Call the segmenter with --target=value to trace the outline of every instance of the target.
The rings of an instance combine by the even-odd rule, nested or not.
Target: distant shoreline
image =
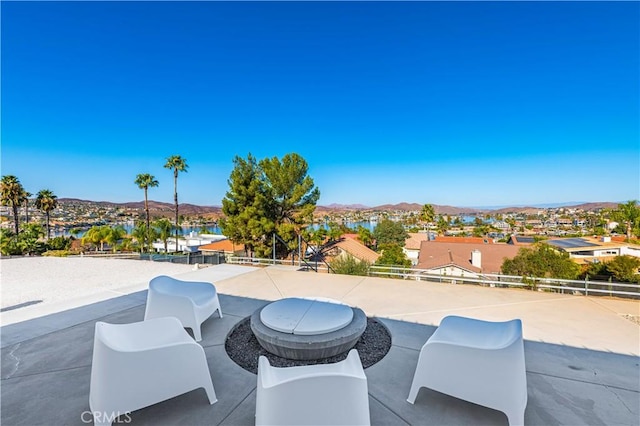
[[[348,210],[371,211],[419,211],[426,204],[431,204],[437,213],[444,214],[471,214],[513,212],[531,210],[568,208],[586,210],[594,210],[604,208],[614,208],[627,200],[620,202],[603,201],[599,202],[583,202],[579,201],[571,202],[547,203],[526,205],[470,207],[460,207],[448,205],[442,205],[431,203],[411,203],[405,202],[390,204],[385,204],[372,207],[361,204],[342,204],[334,203],[327,205],[316,205],[316,211],[341,211]],[[83,203],[107,206],[115,206],[134,209],[144,209],[144,201],[128,202],[118,202],[83,200],[72,198],[59,198],[58,203]],[[179,207],[182,214],[215,214],[222,215],[222,208],[218,206],[197,205],[188,203],[180,203]],[[149,210],[155,212],[161,211],[173,213],[175,206],[170,203],[149,200]]]

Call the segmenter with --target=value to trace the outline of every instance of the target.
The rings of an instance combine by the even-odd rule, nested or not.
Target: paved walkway
[[[640,314],[639,302],[502,289],[299,272],[278,268],[256,268],[233,265],[221,265],[174,274],[177,278],[214,281],[220,294],[224,318],[213,318],[202,324],[203,344],[219,401],[212,406],[207,403],[204,391],[198,390],[133,413],[131,424],[254,425],[256,376],[240,368],[225,354],[224,343],[226,336],[236,324],[269,301],[292,296],[316,296],[332,298],[362,308],[368,315],[379,317],[392,333],[392,348],[385,358],[365,371],[368,379],[371,416],[373,425],[482,424],[507,424],[506,417],[501,413],[425,389],[421,390],[415,405],[407,404],[406,399],[420,348],[447,314],[456,314],[491,320],[500,320],[518,317],[523,321],[529,400],[525,416],[525,424],[615,424],[640,425],[640,328],[624,316]],[[61,312],[4,325],[1,330],[2,350],[1,423],[5,425],[22,424],[84,424],[87,414],[94,324],[96,320],[123,323],[143,320],[146,293],[143,287],[129,293],[88,304],[80,303]]]

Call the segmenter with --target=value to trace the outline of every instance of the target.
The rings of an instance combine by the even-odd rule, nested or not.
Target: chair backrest
[[[281,368],[272,367],[266,357],[260,357],[258,371],[258,385],[256,407],[256,424],[327,425],[344,424],[355,425],[370,424],[367,381],[357,350],[353,349],[344,361],[335,364],[313,365],[297,367]]]
[[[149,287],[155,291],[162,293],[170,293],[174,292],[175,288],[179,284],[179,280],[165,275],[161,275],[151,279],[149,283]]]
[[[135,347],[135,336],[130,333],[124,332],[123,325],[106,323],[98,321],[95,325],[95,341],[97,344],[102,345],[105,349],[118,352],[124,352],[133,350]]]
[[[499,349],[503,349],[518,343],[522,341],[522,324],[520,318],[502,322],[492,322],[457,316],[447,316],[441,322],[439,327],[429,340],[432,344],[439,342],[486,350]]]
[[[122,369],[118,368],[125,358],[127,353],[133,349],[133,341],[127,337],[127,333],[123,332],[123,325],[113,324],[98,321],[95,325],[95,330],[92,363],[90,389],[90,401],[106,401],[107,406],[118,397],[113,396],[111,389],[114,383],[121,382],[128,379],[127,374]]]

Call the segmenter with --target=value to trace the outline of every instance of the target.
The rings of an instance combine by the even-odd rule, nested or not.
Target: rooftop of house
[[[362,261],[366,261],[373,264],[380,256],[380,254],[369,248],[355,239],[344,237],[323,247],[323,253],[330,250],[335,247],[336,247],[345,252]]]
[[[507,425],[507,417],[502,413],[426,389],[421,390],[414,406],[406,402],[420,349],[445,316],[454,314],[492,321],[520,318],[523,324],[528,394],[525,423],[533,425],[552,424],[637,424],[640,412],[639,324],[628,319],[640,316],[638,301],[507,289],[297,271],[294,267],[271,266],[264,268],[225,264],[176,274],[177,279],[215,282],[225,317],[208,319],[202,326],[204,348],[218,400],[210,406],[204,391],[200,389],[131,413],[130,424],[251,425],[255,424],[255,397],[257,377],[234,363],[225,353],[225,339],[235,325],[269,302],[287,297],[319,296],[331,298],[363,309],[367,315],[379,319],[392,334],[392,347],[383,359],[366,370],[372,425],[453,425],[468,424]],[[70,299],[56,306],[33,306],[2,312],[1,345],[2,349],[1,424],[83,424],[91,420],[88,398],[95,322],[127,323],[143,320],[147,283],[124,283],[120,291],[107,293],[98,288],[92,301]],[[105,268],[94,273],[109,274],[108,260]]]
[[[484,237],[475,237],[453,236],[445,236],[437,235],[433,241],[440,243],[446,243],[469,244],[493,244],[494,242],[492,238]]]
[[[223,251],[229,253],[235,253],[240,251],[244,251],[244,244],[237,244],[228,239],[224,239],[219,241],[199,246],[200,251]]]
[[[545,240],[546,243],[563,250],[569,252],[581,251],[599,249],[629,247],[637,249],[640,249],[640,245],[625,242],[618,239],[614,240],[610,237],[577,237],[573,238],[561,238]]]
[[[535,237],[533,236],[511,235],[508,240],[506,244],[519,245],[531,245],[535,243],[536,241]]]
[[[464,269],[475,272],[495,273],[499,273],[505,258],[514,258],[518,253],[519,247],[514,245],[502,244],[466,243],[456,243],[440,242],[436,241],[426,241],[422,242],[418,261],[416,268],[421,269],[431,269],[448,265],[456,265]],[[471,262],[471,253],[475,250],[480,251],[480,267],[474,267]]]
[[[419,250],[421,245],[422,241],[426,241],[429,240],[429,234],[425,232],[419,232],[417,233],[408,233],[408,237],[405,241],[405,248],[408,250]]]

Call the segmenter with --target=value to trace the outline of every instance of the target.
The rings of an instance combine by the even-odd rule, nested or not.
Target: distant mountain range
[[[83,204],[103,206],[115,206],[133,209],[144,209],[144,201],[119,203],[106,201],[95,201],[70,198],[60,198],[57,202],[64,204]],[[222,209],[218,206],[203,206],[186,203],[179,203],[180,214],[210,216],[214,218],[222,215]],[[149,200],[148,204],[150,210],[157,216],[161,216],[172,217],[174,210],[174,204]]]
[[[540,205],[503,207],[459,207],[433,204],[434,209],[437,214],[458,215],[464,214],[489,213],[529,212],[533,213],[543,208],[558,208],[562,207],[580,209],[587,211],[596,210],[604,208],[616,208],[619,203],[615,202],[569,202]],[[320,205],[316,207],[316,213],[330,212],[365,211],[420,211],[424,204],[403,202],[396,204],[388,204],[372,207],[360,204],[331,204],[324,206]],[[203,206],[185,203],[180,203],[180,213],[190,215],[219,216],[223,214],[220,206]],[[144,201],[119,203],[104,201],[94,201],[69,198],[60,198],[58,203],[83,203],[107,206],[120,206],[125,208],[144,209]],[[169,216],[173,212],[174,204],[149,200],[149,210]]]
[[[619,203],[615,202],[570,202],[566,203],[559,203],[539,205],[523,206],[506,206],[484,207],[458,207],[446,205],[439,205],[433,204],[434,209],[437,214],[459,215],[464,214],[489,213],[530,212],[536,212],[541,209],[546,208],[573,208],[588,211],[596,210],[604,208],[616,208]],[[348,205],[336,204],[331,204],[327,206],[317,206],[317,210],[325,209],[332,211],[366,210],[379,211],[417,211],[421,210],[424,204],[403,202],[398,204],[386,204],[374,207],[370,207],[359,204]]]

